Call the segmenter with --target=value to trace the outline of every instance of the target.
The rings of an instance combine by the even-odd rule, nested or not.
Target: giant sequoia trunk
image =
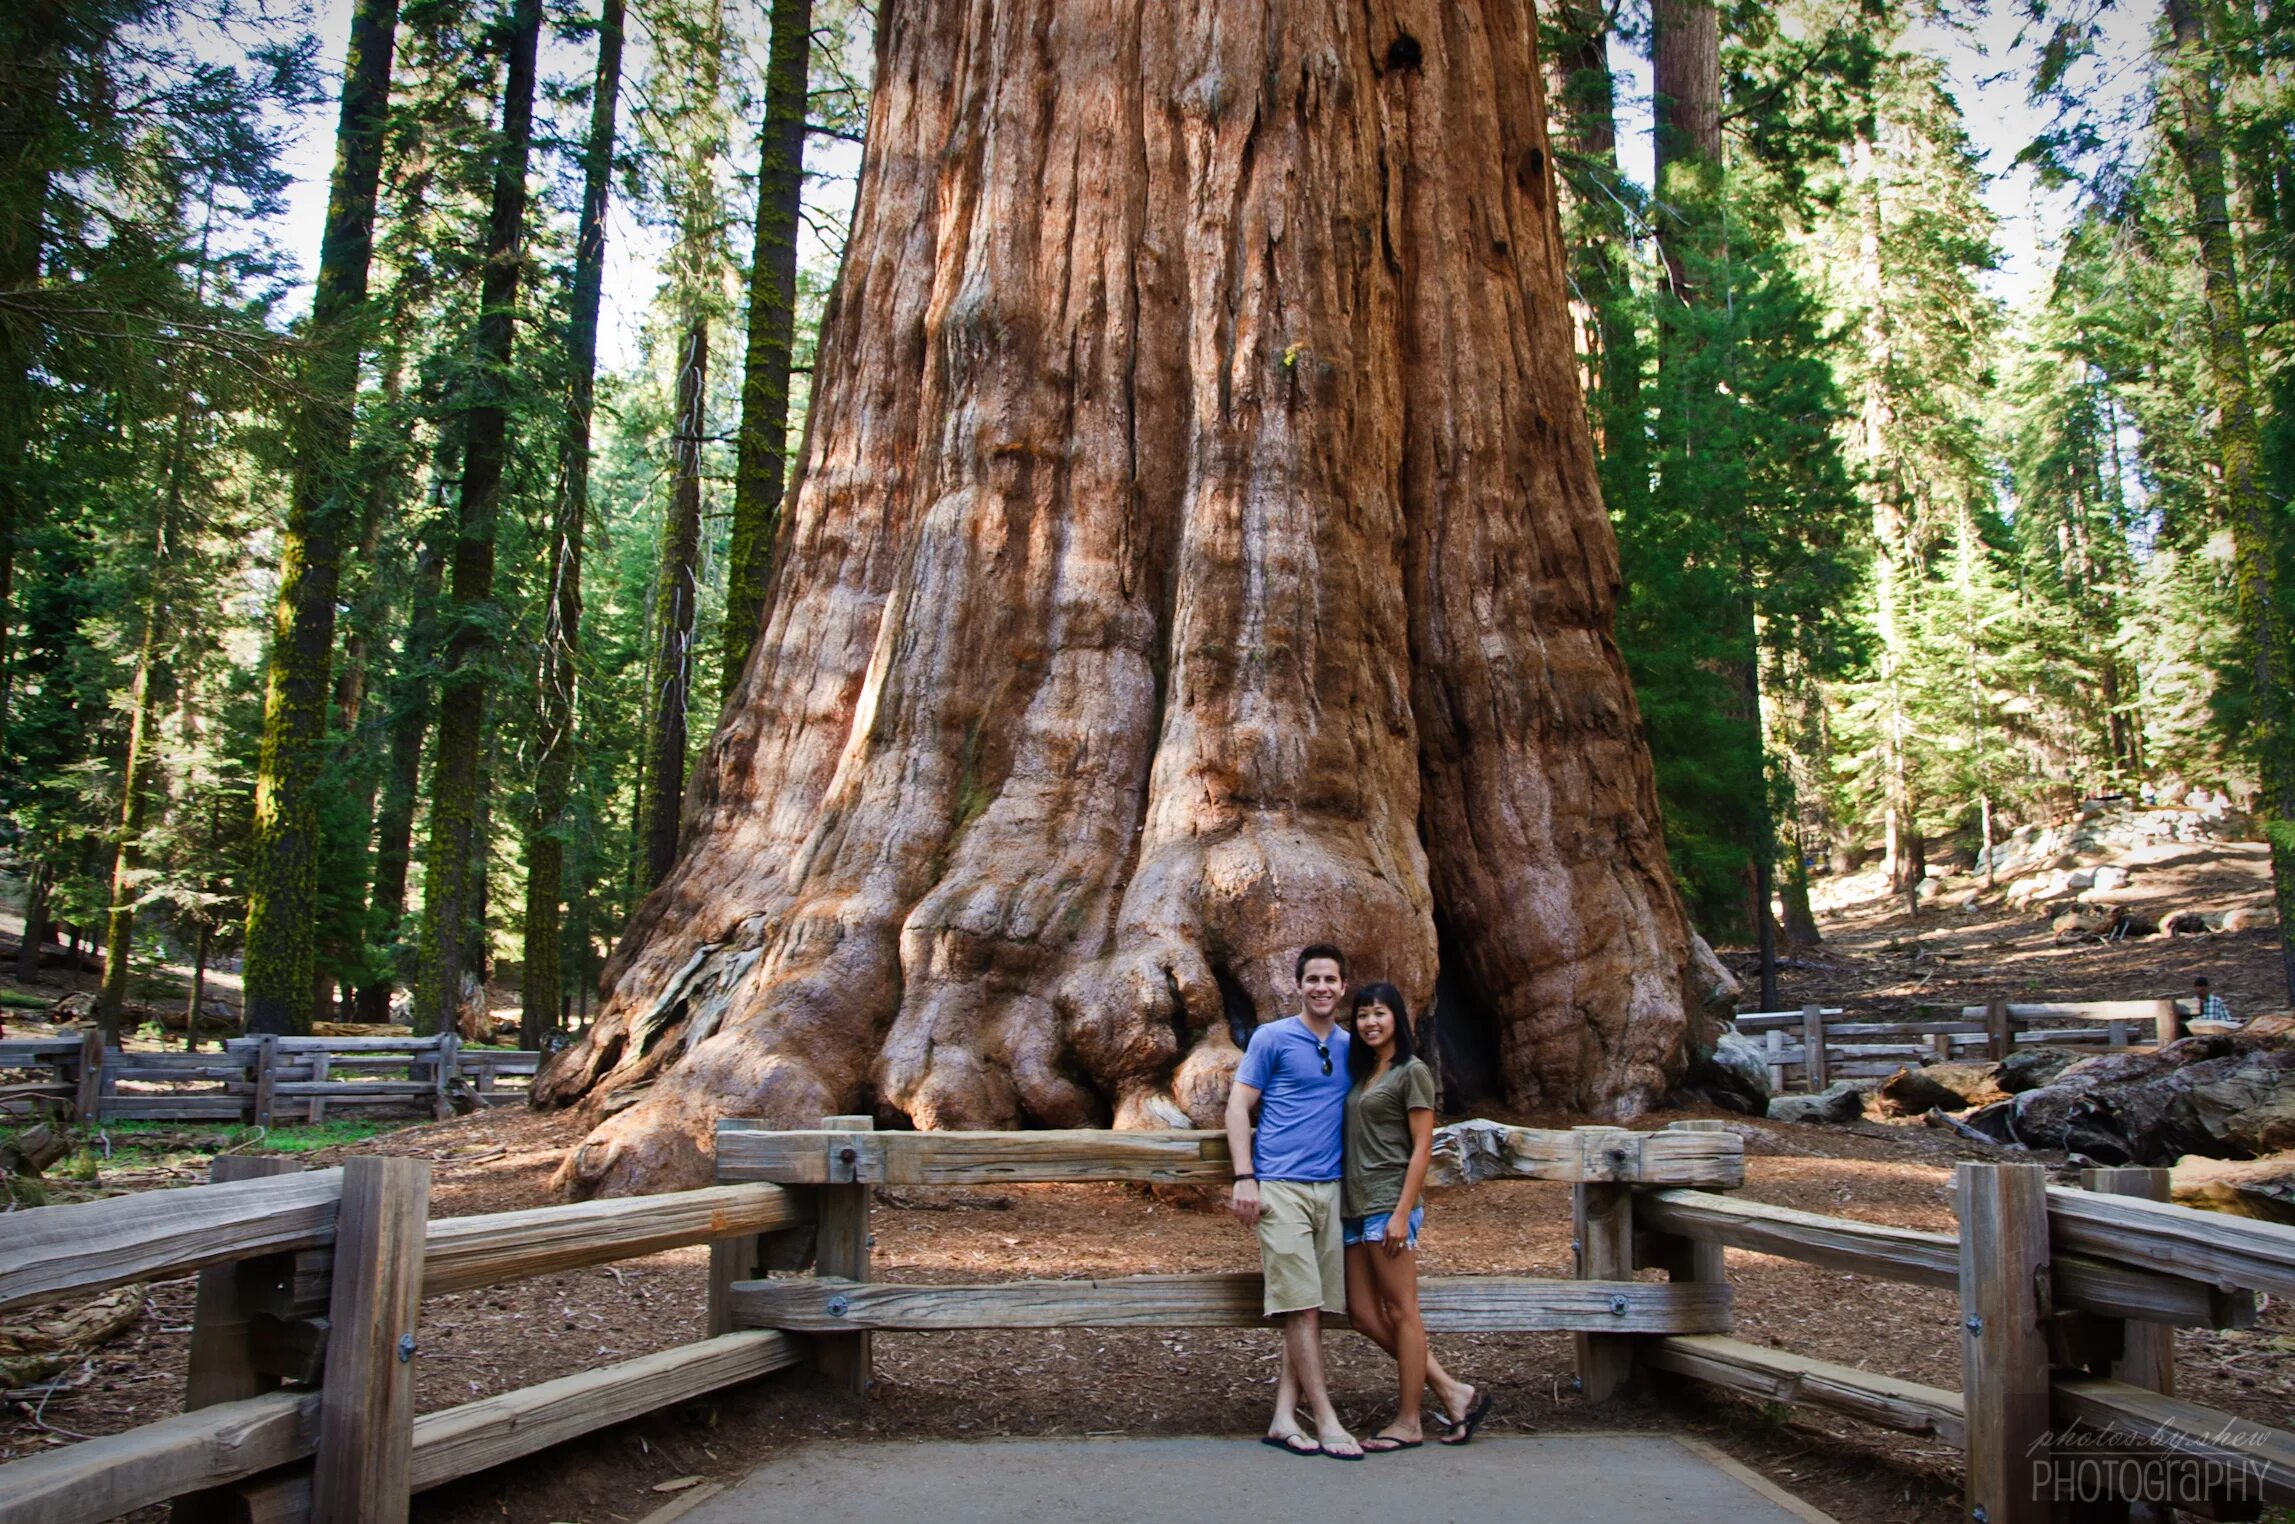
[[[1623,1116],[1660,1095],[1683,1060],[1686,945],[1634,703],[1610,630],[1618,570],[1576,384],[1529,3],[1183,6],[996,0],[978,5],[886,4],[864,176],[797,490],[780,527],[765,627],[690,790],[679,862],[639,911],[608,968],[601,1019],[538,1083],[542,1105],[655,1082],[568,1158],[561,1182],[585,1194],[701,1181],[717,1115],[801,1125],[856,1108],[928,1128],[1212,1123],[1250,1025],[1288,1007],[1293,950],[1327,936],[1423,1006],[1446,948],[1444,1020],[1480,1025],[1515,1101]]]

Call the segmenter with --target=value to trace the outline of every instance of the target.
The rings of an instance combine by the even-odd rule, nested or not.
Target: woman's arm
[[[1410,1214],[1418,1202],[1431,1162],[1431,1148],[1434,1114],[1431,1108],[1419,1107],[1410,1109],[1407,1114],[1412,1137],[1412,1150],[1399,1200],[1391,1216],[1384,1240],[1389,1253],[1400,1253],[1408,1244],[1408,1226]]]

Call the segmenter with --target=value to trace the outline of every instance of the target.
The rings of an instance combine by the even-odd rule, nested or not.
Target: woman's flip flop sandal
[[[1445,1445],[1462,1445],[1470,1442],[1476,1430],[1494,1406],[1494,1398],[1488,1391],[1480,1392],[1466,1414],[1455,1420],[1449,1434],[1438,1442]]]
[[[1423,1440],[1404,1440],[1393,1436],[1377,1435],[1362,1442],[1362,1449],[1369,1454],[1383,1454],[1423,1447]]]
[[[1303,1433],[1294,1432],[1286,1435],[1265,1434],[1260,1441],[1263,1445],[1283,1450],[1289,1454],[1304,1457],[1312,1457],[1324,1453],[1319,1442]]]

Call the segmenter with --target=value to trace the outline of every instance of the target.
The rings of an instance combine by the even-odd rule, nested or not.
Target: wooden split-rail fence
[[[0,1465],[0,1524],[88,1524],[173,1498],[183,1519],[404,1521],[410,1494],[668,1405],[801,1363],[850,1392],[869,1385],[875,1336],[930,1330],[1263,1325],[1256,1275],[1214,1274],[944,1285],[876,1282],[868,1223],[875,1188],[1103,1180],[1224,1187],[1231,1175],[1223,1135],[1211,1132],[876,1133],[863,1117],[829,1117],[818,1131],[778,1132],[730,1121],[717,1132],[717,1185],[698,1191],[430,1221],[426,1165],[363,1157],[338,1170],[228,1179],[280,1161],[221,1159],[212,1185],[0,1217],[0,1310],[197,1270],[200,1275],[185,1414]],[[1660,1131],[1458,1127],[1437,1155],[1456,1160],[1471,1129],[1477,1174],[1566,1182],[1572,1187],[1576,1258],[1573,1277],[1443,1276],[1423,1283],[1422,1306],[1433,1331],[1569,1331],[1583,1393],[1596,1402],[1652,1372],[1932,1437],[1963,1452],[1970,1517],[2000,1524],[2050,1519],[2067,1488],[2149,1488],[2226,1518],[2251,1505],[2295,1503],[2295,1436],[2175,1397],[2172,1330],[2247,1326],[2261,1292],[2295,1296],[2295,1229],[2165,1204],[2165,1171],[2089,1171],[2086,1190],[2050,1188],[2039,1165],[1962,1164],[1957,1179],[1958,1235],[1905,1230],[1740,1201],[1744,1144],[1724,1123],[1685,1123]],[[422,1297],[708,1242],[708,1337],[662,1352],[417,1417],[411,1397]],[[1963,1367],[1957,1388],[1925,1385],[1733,1339],[1727,1248],[1960,1293]]]
[[[1998,1061],[2022,1048],[2038,1045],[2073,1045],[2120,1049],[2135,1045],[2164,1045],[2183,1036],[2184,1014],[2176,1001],[2023,1002],[1999,1000],[1947,1009],[1952,1013],[1894,1021],[1867,1019],[1838,1008],[1807,1005],[1792,1011],[1740,1013],[1732,1025],[1763,1046],[1774,1093],[1794,1088],[1821,1091],[1837,1080],[1886,1076],[1901,1067],[1975,1057]]]
[[[129,1119],[237,1121],[262,1127],[289,1121],[320,1122],[347,1109],[388,1108],[447,1116],[458,1089],[478,1105],[524,1099],[525,1089],[499,1085],[503,1079],[532,1079],[541,1056],[538,1052],[467,1047],[452,1032],[424,1037],[316,1037],[260,1036],[228,1040],[220,1052],[153,1052],[107,1049],[93,1029],[75,1035],[0,1041],[0,1069],[32,1072],[33,1081],[0,1087],[0,1114],[49,1111],[86,1124]]]

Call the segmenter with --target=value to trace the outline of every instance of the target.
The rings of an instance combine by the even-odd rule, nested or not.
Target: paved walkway
[[[1484,1436],[1468,1446],[1373,1456],[1360,1463],[1285,1457],[1248,1439],[1190,1438],[818,1443],[802,1446],[676,1514],[675,1524],[925,1524],[1227,1524],[1234,1519],[1393,1520],[1415,1524],[1832,1524],[1825,1516],[1708,1448],[1661,1435],[1563,1434],[1551,1436]]]

